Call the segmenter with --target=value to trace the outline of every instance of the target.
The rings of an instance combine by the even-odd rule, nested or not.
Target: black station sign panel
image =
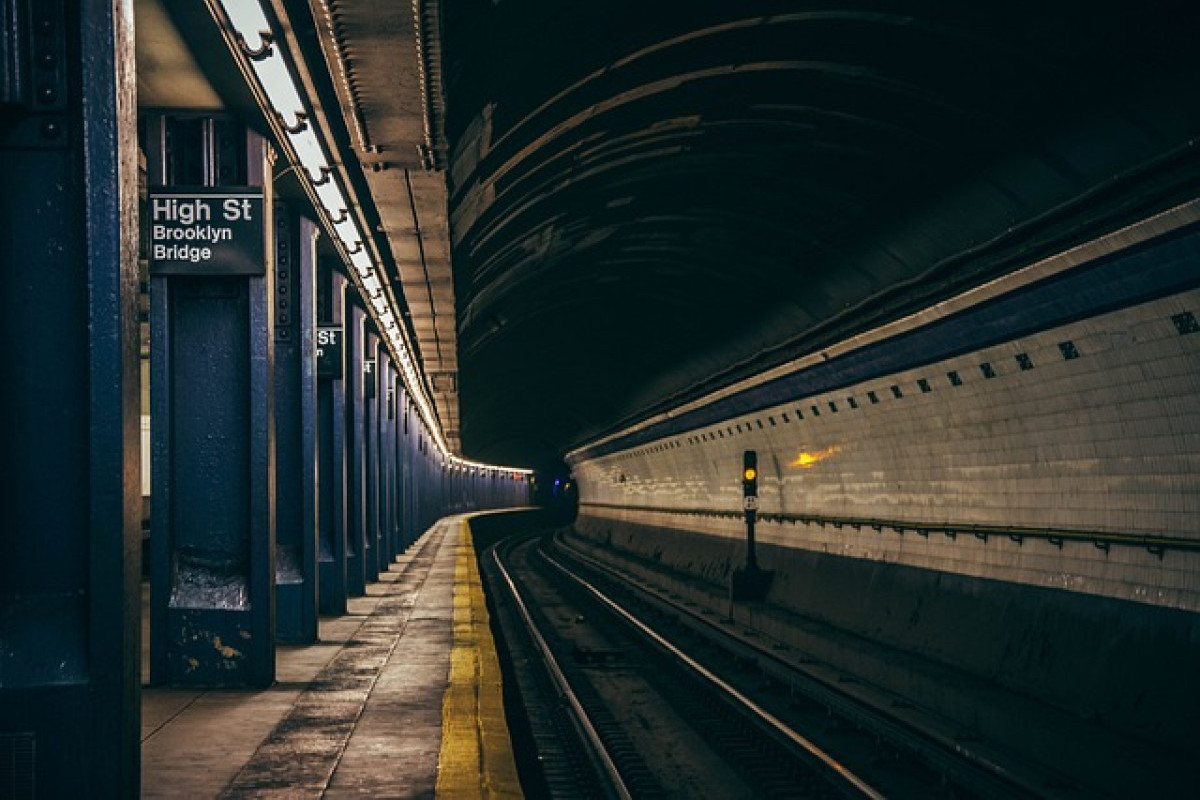
[[[339,326],[319,326],[317,332],[316,350],[317,378],[336,379],[342,379],[344,374],[343,359],[343,329]]]
[[[264,241],[264,202],[260,187],[160,187],[149,190],[147,212],[149,219],[149,270],[154,275],[241,275],[260,276],[265,274]]]
[[[363,398],[372,399],[376,397],[376,388],[377,382],[375,370],[376,363],[374,359],[363,359],[362,365],[363,373]]]

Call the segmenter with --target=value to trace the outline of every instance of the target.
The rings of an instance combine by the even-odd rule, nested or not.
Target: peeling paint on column
[[[213,647],[223,656],[228,659],[238,658],[242,658],[243,654],[237,650],[224,644],[219,636],[214,635],[212,639]]]

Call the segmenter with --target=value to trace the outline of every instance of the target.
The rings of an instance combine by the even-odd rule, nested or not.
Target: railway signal
[[[745,450],[743,456],[742,484],[743,486],[744,508],[748,513],[757,509],[757,497],[758,493],[757,484],[758,473],[757,466],[757,453],[753,450]]]
[[[731,578],[730,591],[730,600],[763,600],[774,573],[758,568],[755,538],[755,525],[759,506],[758,487],[758,468],[757,451],[747,449],[743,454],[743,461],[741,475],[743,494],[743,507],[747,530],[747,554],[744,569],[734,571]]]

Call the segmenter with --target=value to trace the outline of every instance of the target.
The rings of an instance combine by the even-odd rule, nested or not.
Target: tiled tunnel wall
[[[912,368],[811,395],[572,464],[582,499],[575,531],[593,542],[706,580],[719,592],[746,554],[740,475],[743,450],[757,449],[760,478],[759,564],[775,573],[767,605],[954,668],[1173,747],[1200,743],[1192,715],[1175,713],[1200,701],[1192,679],[1200,660],[1200,551],[1098,542],[1141,534],[1179,543],[1200,542],[1200,290],[1190,289]],[[1056,529],[1095,534],[1096,539],[1004,535],[1003,529]],[[764,613],[755,626],[788,643],[798,632]],[[921,701],[950,715],[964,711],[931,690]],[[867,678],[886,684],[903,676],[886,664]],[[987,526],[988,536],[935,529],[939,526]]]
[[[1087,593],[1200,611],[1200,554],[1182,550],[1017,537],[900,533],[891,529],[770,520],[771,514],[908,523],[914,526],[977,525],[1200,540],[1200,290],[1191,289],[937,361],[706,425],[630,449],[574,463],[583,515],[744,538],[739,477],[742,450],[758,450],[761,504],[760,541],[791,547]]]

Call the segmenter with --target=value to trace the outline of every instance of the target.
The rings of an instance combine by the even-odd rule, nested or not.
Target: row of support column
[[[449,511],[524,503],[524,482],[465,472],[451,480],[360,297],[336,257],[322,252],[316,224],[272,195],[276,172],[270,143],[234,119],[158,114],[141,120],[147,194],[140,198],[130,16],[118,3],[84,10],[47,2],[35,28],[64,70],[55,80],[68,94],[51,101],[7,83],[0,98],[0,232],[6,248],[0,271],[0,319],[8,358],[0,448],[16,471],[0,483],[5,519],[0,536],[0,791],[4,797],[137,796],[139,789],[141,572],[138,295],[138,236],[150,265],[151,524],[150,529],[150,683],[187,687],[267,687],[275,678],[275,643],[315,643],[320,614],[341,614],[432,522]],[[233,261],[189,264],[154,254],[155,227],[224,208],[262,240]],[[24,40],[2,40],[6,57],[24,58]]]
[[[447,511],[487,502],[483,497],[453,492],[383,340],[335,256],[320,256],[318,226],[272,195],[272,154],[262,137],[231,120],[155,115],[145,121],[150,227],[184,216],[209,223],[230,202],[239,220],[256,213],[254,203],[242,207],[247,186],[259,190],[265,243],[260,261],[214,273],[214,265],[151,261],[151,469],[152,475],[151,682],[158,685],[263,687],[274,681],[275,643],[303,644],[317,641],[319,612],[342,613],[348,597],[362,595],[426,526]]]

